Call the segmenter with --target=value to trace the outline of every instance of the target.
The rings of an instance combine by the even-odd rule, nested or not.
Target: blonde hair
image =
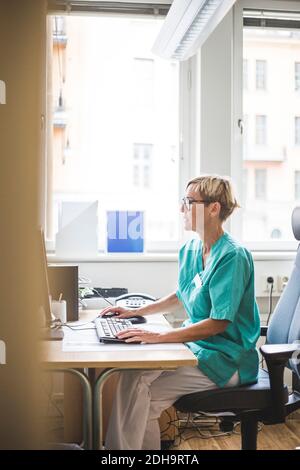
[[[199,191],[200,196],[204,199],[209,203],[215,202],[219,202],[221,206],[220,212],[219,216],[221,221],[225,221],[232,213],[235,209],[241,207],[234,196],[232,184],[228,177],[225,177],[217,175],[202,175],[204,176],[197,177],[189,181],[186,187],[187,189],[190,185],[194,185],[196,191]]]

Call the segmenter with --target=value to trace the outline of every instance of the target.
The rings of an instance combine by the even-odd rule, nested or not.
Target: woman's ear
[[[211,216],[216,217],[216,216],[219,217],[220,212],[221,208],[221,204],[218,202],[213,202],[212,204],[211,202],[210,212]]]

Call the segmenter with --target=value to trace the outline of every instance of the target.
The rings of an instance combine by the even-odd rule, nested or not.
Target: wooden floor
[[[263,424],[260,431],[258,434],[258,449],[263,450],[293,450],[295,447],[300,446],[300,413],[295,413],[287,419],[286,424],[264,426]],[[195,437],[196,433],[194,430],[185,432],[182,440],[179,445],[171,448],[175,450],[236,450],[240,449],[240,442],[239,425],[236,429],[237,434],[234,434],[230,436],[213,437],[206,439]],[[219,432],[217,428],[211,433],[208,431],[204,431],[204,434],[208,436]]]
[[[265,426],[263,424],[258,434],[258,449],[263,450],[291,450],[300,445],[300,412],[296,412],[289,416],[285,424]],[[215,437],[211,437],[212,434],[221,433],[216,425],[212,431],[207,430],[203,430],[202,433],[209,438],[198,438],[196,430],[191,430],[185,431],[180,442],[178,438],[175,446],[170,448],[170,450],[236,450],[240,449],[240,430],[238,425],[235,430],[234,434],[229,436]],[[48,425],[48,440],[54,442],[63,442],[63,422],[62,417],[54,417],[49,420]]]

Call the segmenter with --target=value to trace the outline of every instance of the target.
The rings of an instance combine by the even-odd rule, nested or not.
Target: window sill
[[[49,263],[98,263],[109,262],[107,263],[116,262],[178,262],[178,253],[137,253],[136,254],[132,253],[113,253],[103,254],[105,253],[92,257],[85,256],[71,257],[58,257],[54,254],[47,254],[47,258]]]
[[[125,254],[116,253],[103,254],[105,253],[92,257],[83,256],[73,257],[59,257],[54,254],[48,254],[47,257],[49,263],[100,263],[107,262],[107,263],[116,262],[178,262],[178,253],[145,253],[141,254],[137,253],[135,254],[123,253]],[[290,261],[295,259],[296,253],[295,251],[252,251],[254,261],[274,261],[278,260],[283,261]]]
[[[296,250],[294,251],[251,251],[254,261],[274,261],[278,260],[283,261],[287,261],[294,260],[296,256]]]

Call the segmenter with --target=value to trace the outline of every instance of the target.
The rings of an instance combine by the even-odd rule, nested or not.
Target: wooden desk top
[[[173,369],[179,366],[193,366],[197,365],[197,360],[193,353],[186,347],[182,350],[176,349],[163,349],[163,344],[161,350],[149,350],[141,349],[141,351],[133,350],[123,351],[105,351],[104,346],[102,351],[86,351],[70,352],[62,351],[62,341],[42,341],[41,359],[42,365],[49,369],[80,368],[136,368]],[[80,322],[89,321],[96,317],[99,310],[87,310],[80,313]],[[161,324],[169,324],[161,314],[160,318]],[[147,328],[147,324],[142,327]]]

